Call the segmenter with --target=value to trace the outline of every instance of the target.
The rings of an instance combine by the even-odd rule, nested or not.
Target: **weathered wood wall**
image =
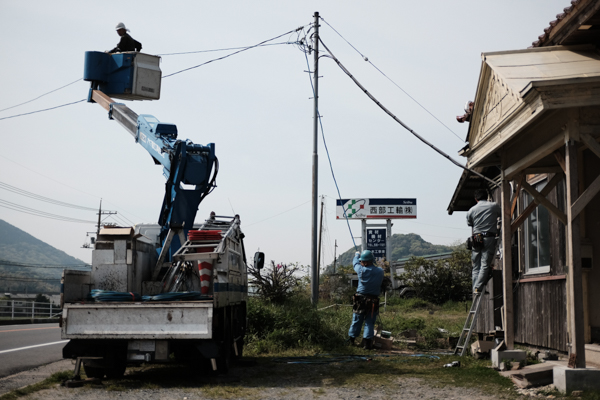
[[[565,351],[567,351],[567,318],[566,295],[566,285],[564,279],[522,283],[518,285],[514,298],[514,310],[515,342]]]

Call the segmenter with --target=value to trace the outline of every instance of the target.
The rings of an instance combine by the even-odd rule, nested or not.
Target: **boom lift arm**
[[[155,163],[163,166],[163,174],[167,180],[165,190],[165,194],[158,221],[161,226],[161,240],[163,244],[171,226],[184,227],[186,236],[188,230],[192,228],[199,204],[214,188],[218,169],[218,160],[215,155],[215,146],[213,142],[206,146],[195,144],[188,140],[183,141],[177,139],[177,128],[175,124],[162,123],[152,115],[138,115],[126,105],[116,102],[101,91],[91,88],[88,101],[97,103],[108,111],[110,119],[114,119],[132,135],[137,143],[141,145],[149,152]],[[174,254],[181,246],[179,237],[175,235],[170,247],[170,255]]]

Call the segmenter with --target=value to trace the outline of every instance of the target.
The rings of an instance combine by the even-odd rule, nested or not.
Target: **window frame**
[[[523,237],[524,259],[524,275],[532,275],[549,274],[551,269],[551,261],[550,222],[550,214],[547,208],[540,204],[538,204],[534,211],[529,215],[523,223]],[[536,258],[537,262],[537,266],[532,267],[530,255],[532,241],[529,230],[531,225],[532,218],[535,214],[536,232],[536,242],[538,243],[535,247],[537,250]],[[544,234],[540,235],[540,228],[544,229],[544,224],[547,230],[545,234],[547,246],[548,265],[540,265],[540,239]],[[529,182],[533,188],[540,192],[548,182],[548,177],[546,175]],[[523,190],[523,210],[533,201],[533,196]],[[540,207],[545,211],[544,221],[540,221]]]

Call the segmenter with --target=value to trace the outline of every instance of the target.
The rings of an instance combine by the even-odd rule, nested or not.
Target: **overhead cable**
[[[308,200],[308,201],[286,210],[277,214],[255,222],[248,224],[245,225],[245,228],[249,227],[249,226],[257,224],[276,217],[293,210],[302,206],[310,202],[312,200]]]
[[[56,214],[49,213],[39,210],[27,207],[14,203],[4,200],[0,200],[0,207],[2,207],[28,214],[41,217],[46,218],[68,222],[94,224],[96,221],[85,220],[63,216]]]
[[[17,194],[37,200],[48,203],[65,207],[71,208],[88,211],[97,211],[97,209],[88,207],[80,206],[56,200],[23,190],[11,185],[7,184],[3,182],[0,182],[0,188]]]
[[[224,59],[240,53],[248,50],[254,48],[258,47],[266,43],[279,38],[286,35],[299,31],[303,29],[303,26],[294,30],[289,31],[285,33],[270,39],[261,42],[255,45],[245,47],[240,50],[234,52],[221,57],[207,61],[198,65],[193,66],[164,76],[162,77],[165,78],[170,77],[177,74],[193,69],[206,65],[210,63]]]
[[[70,83],[53,90],[38,96],[38,97],[32,99],[25,102],[2,109],[0,109],[0,112],[14,108],[22,105],[27,104],[36,100],[51,93],[55,92],[59,90],[69,86],[82,80],[82,78],[80,78]]]
[[[326,21],[321,17],[319,18],[326,24],[337,34],[351,47],[362,57],[364,61],[368,62],[370,64],[387,79],[399,89],[432,117],[442,125],[462,142],[465,141],[459,136],[450,128],[439,119],[431,112],[424,106],[420,103],[406,91],[390,78],[382,71],[369,60],[369,59],[347,40],[334,28]]]
[[[69,103],[64,104],[57,106],[45,109],[38,110],[26,113],[19,114],[11,116],[5,117],[0,118],[0,120],[2,120],[19,117],[22,116],[29,115],[37,113],[51,110],[71,105],[86,101],[88,100],[86,99],[81,99],[81,100]]]
[[[158,56],[163,56],[182,55],[213,52],[226,51],[234,50],[247,49],[248,45],[243,47],[237,47],[217,49],[204,50],[185,52],[173,53],[155,54]],[[296,44],[295,42],[291,42],[287,41],[289,42],[269,43],[260,45],[256,45],[252,47],[259,47],[279,45],[290,44]]]
[[[1,276],[0,274],[0,279],[2,279],[2,281],[7,281],[28,282],[59,282],[62,280],[59,278],[39,279],[24,278],[16,277],[11,277]]]
[[[32,268],[53,269],[76,268],[91,268],[91,265],[83,263],[75,264],[53,264],[41,263],[43,264],[27,263],[17,262],[13,261],[0,259],[0,266],[14,266],[26,268]]]
[[[26,166],[8,158],[0,154],[0,158],[3,158],[19,166],[43,177],[46,179],[53,181],[70,189],[95,198],[99,198],[101,197],[84,191],[83,191],[76,187],[68,185],[49,176],[45,175]],[[121,216],[130,222],[132,226],[136,225],[123,215],[123,211],[118,208],[113,206],[112,208],[116,209],[116,210],[121,212]],[[142,218],[128,211],[128,213],[142,220]],[[105,199],[103,200],[108,204],[115,204]]]
[[[476,175],[489,182],[498,188],[498,183],[486,177],[482,174],[461,164],[429,142],[414,131],[392,113],[371,94],[346,68],[333,54],[320,38],[319,39],[321,43],[327,51],[332,59],[336,62],[343,72],[347,74],[358,87],[387,114],[417,138],[457,166]]]

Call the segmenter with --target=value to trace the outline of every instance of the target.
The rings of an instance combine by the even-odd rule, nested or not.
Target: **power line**
[[[81,100],[64,104],[57,106],[45,109],[43,109],[26,113],[11,116],[0,118],[0,120],[2,120],[19,117],[23,116],[51,110],[71,105],[79,103],[85,101],[87,101],[87,99],[83,99]]]
[[[37,279],[26,279],[18,277],[9,277],[0,275],[0,277],[3,281],[7,281],[28,282],[59,282],[62,280],[59,278]]]
[[[213,52],[226,51],[243,49],[247,49],[249,47],[247,46],[243,47],[237,47],[217,49],[205,50],[193,51],[187,52],[171,53],[155,54],[158,56],[185,55],[190,54],[204,53]],[[297,44],[294,42],[282,42],[278,43],[270,43],[259,45],[251,46],[254,47],[258,47],[271,46],[287,44]]]
[[[0,199],[0,207],[2,207],[28,214],[45,218],[63,221],[66,222],[93,224],[96,223],[93,221],[85,220],[63,216],[56,214],[49,213],[38,210]]]
[[[302,206],[310,202],[312,200],[310,200],[303,203],[284,211],[275,215],[271,216],[259,221],[244,225],[246,226],[244,227],[248,227],[252,225],[257,224],[276,217],[293,210]]]
[[[60,206],[82,210],[89,211],[96,211],[96,209],[88,207],[80,206],[56,200],[27,191],[5,183],[0,181],[0,188],[17,194],[37,200]]]
[[[40,173],[28,167],[6,157],[0,154],[0,157],[34,173],[43,177],[49,180],[53,181],[70,189],[95,198],[98,199],[101,197],[81,190],[75,187],[66,184],[53,178]],[[106,203],[111,204],[115,204],[106,199],[105,198]],[[138,218],[143,219],[135,214],[129,212],[132,215]],[[127,219],[122,213],[122,210],[120,215]],[[133,226],[134,222],[129,221]],[[118,210],[120,210],[116,207],[112,207]]]
[[[459,136],[450,128],[439,119],[431,112],[424,106],[420,103],[406,91],[390,78],[382,71],[376,66],[363,54],[354,46],[347,40],[334,28],[326,21],[321,17],[319,18],[324,22],[361,56],[364,60],[370,64],[379,72],[393,84],[412,100],[432,117],[442,125],[455,136],[464,143],[464,140]]]
[[[275,40],[281,37],[304,29],[304,27],[301,27],[294,30],[289,31],[285,33],[270,39],[261,42],[255,45],[242,48],[242,49],[221,57],[207,61],[198,65],[194,66],[163,76],[163,78],[171,77],[171,76],[187,71],[203,66],[216,61],[222,60],[250,49],[258,47],[270,41]]]
[[[92,266],[88,264],[80,264],[82,263],[76,264],[53,264],[41,263],[43,264],[27,263],[17,262],[13,261],[0,259],[0,266],[15,266],[29,268],[42,268],[46,269],[47,268],[51,269],[56,268],[54,269],[65,268],[89,268]]]
[[[38,96],[38,97],[16,105],[2,109],[0,109],[0,112],[14,108],[22,105],[27,104],[36,100],[51,93],[55,92],[59,90],[69,86],[82,80],[82,78],[80,78],[70,83],[53,90]]]
[[[369,92],[346,68],[333,54],[320,38],[320,41],[329,54],[329,55],[357,86],[388,115],[422,142],[447,159],[457,166],[476,175],[497,187],[499,184],[480,173],[461,164],[426,140],[414,131],[392,113]]]

